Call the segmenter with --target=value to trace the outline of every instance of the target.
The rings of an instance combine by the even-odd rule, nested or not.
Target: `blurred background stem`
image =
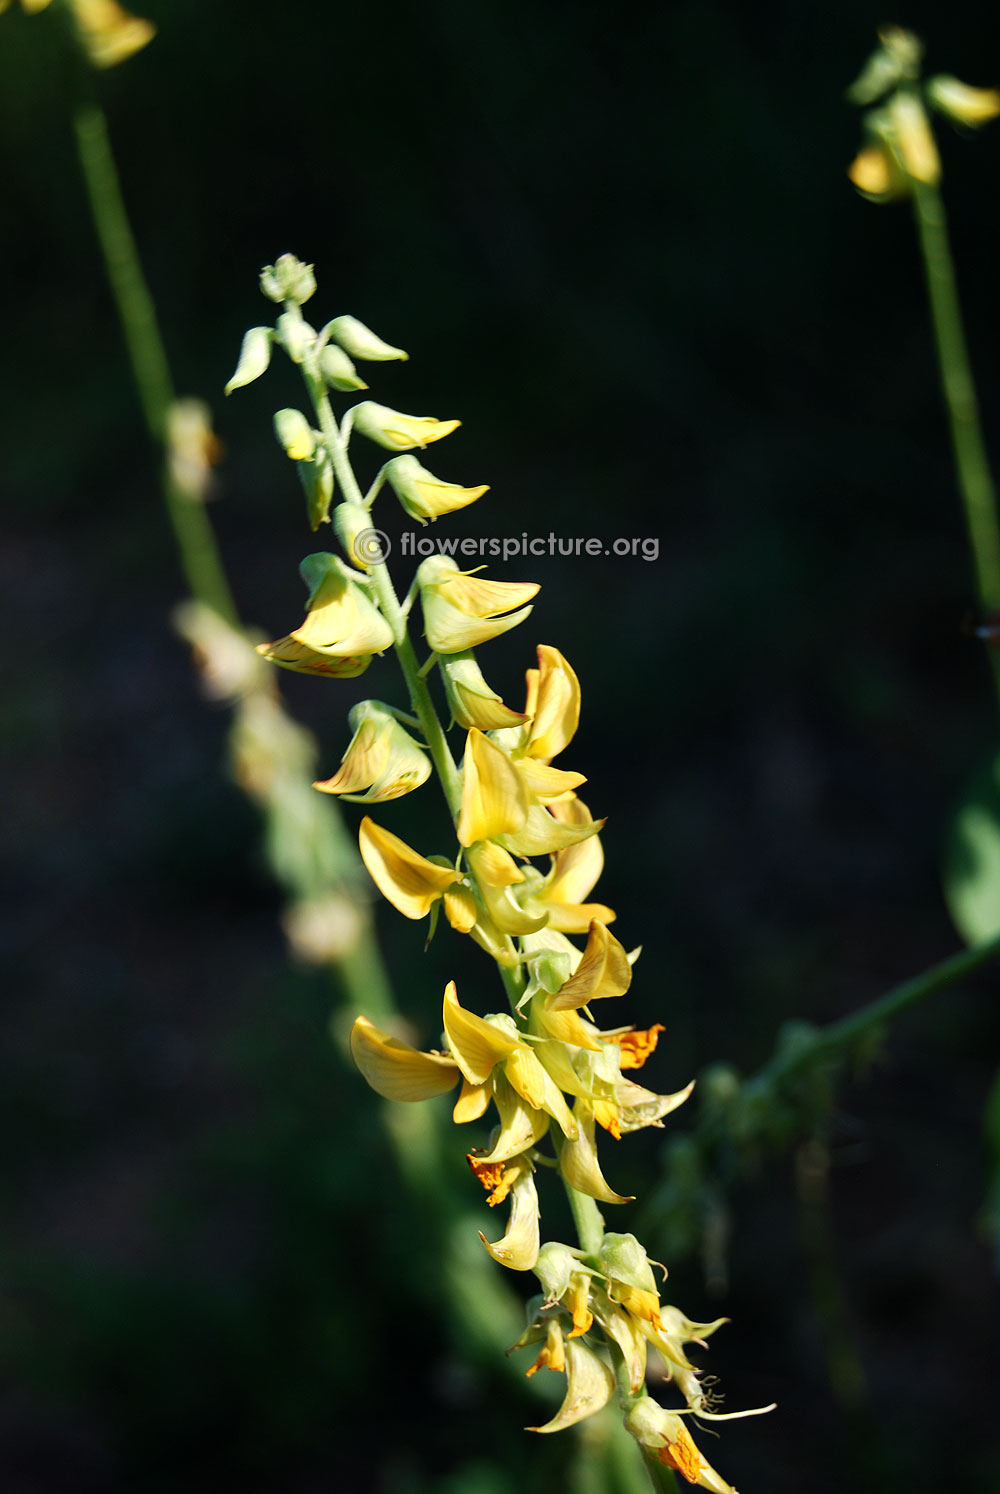
[[[976,578],[978,595],[984,621],[1000,607],[1000,531],[995,490],[982,431],[977,397],[965,336],[943,200],[937,186],[912,179],[913,199],[939,364],[942,391],[948,415],[958,486],[962,498]],[[989,650],[995,687],[1000,697],[1000,653]]]
[[[103,109],[90,101],[77,107],[73,119],[78,156],[111,290],[114,297],[147,430],[164,464],[161,474],[163,496],[178,547],[182,568],[192,595],[210,607],[231,624],[238,625],[236,610],[204,504],[183,493],[164,463],[169,412],[176,396],[153,300],[145,277],[125,206]]]

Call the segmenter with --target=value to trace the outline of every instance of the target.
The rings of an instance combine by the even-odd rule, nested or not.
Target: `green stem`
[[[780,1083],[818,1060],[831,1057],[849,1049],[862,1037],[874,1031],[919,1002],[967,977],[1000,956],[1000,935],[963,951],[943,961],[916,977],[901,983],[874,1001],[834,1023],[813,1033],[810,1041],[796,1046],[792,1051],[775,1055],[751,1083],[762,1086]]]
[[[979,599],[985,615],[1000,608],[1000,527],[997,516],[997,499],[982,431],[975,387],[965,336],[943,201],[937,186],[912,180],[913,197],[937,350],[943,395],[948,414],[958,484],[962,498],[975,569]],[[1000,655],[991,652],[995,681],[1000,691]]]
[[[78,155],[111,290],[116,304],[147,430],[162,457],[167,436],[169,412],[174,400],[174,390],[154,303],[143,270],[126,210],[103,111],[95,102],[77,107],[73,119]],[[161,482],[169,518],[176,537],[182,568],[192,594],[235,626],[238,618],[205,507],[180,491],[164,461]]]
[[[408,633],[406,615],[401,606],[385,562],[371,563],[369,574],[380,608],[393,633],[394,646],[408,689],[412,708],[423,730],[453,821],[457,822],[461,807],[461,785],[460,776]],[[346,502],[357,506],[360,529],[371,522],[321,376],[315,370],[303,365],[303,373],[330,456],[336,479]]]

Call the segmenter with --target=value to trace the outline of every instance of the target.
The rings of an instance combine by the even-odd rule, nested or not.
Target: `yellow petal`
[[[337,656],[381,652],[392,646],[393,637],[390,625],[359,586],[332,575],[317,591],[315,600],[301,626],[289,635],[319,652]]]
[[[483,1162],[506,1161],[526,1151],[537,1144],[549,1130],[550,1119],[547,1113],[528,1106],[510,1085],[500,1069],[495,1069],[492,1078],[493,1097],[500,1117],[500,1127],[492,1146],[487,1152],[480,1152],[479,1160]]]
[[[441,597],[436,588],[422,593],[422,605],[427,643],[437,654],[447,655],[468,651],[509,631],[525,620],[533,609],[529,605],[506,616],[493,619],[482,619],[468,614]]]
[[[459,879],[459,874],[452,869],[439,866],[417,853],[398,837],[375,824],[369,817],[364,817],[359,832],[360,851],[366,867],[379,889],[389,902],[407,917],[415,920],[426,916],[434,902]]]
[[[366,401],[353,408],[353,426],[356,431],[386,448],[399,451],[425,446],[450,434],[462,423],[458,420],[442,421],[435,418],[410,416],[371,401]]]
[[[544,762],[549,762],[564,749],[575,733],[579,720],[581,695],[578,678],[566,660],[556,648],[539,644],[538,651],[539,668],[536,682],[529,680],[528,688],[532,703],[533,718],[527,751],[530,756]]]
[[[450,926],[462,933],[470,933],[477,921],[478,913],[474,895],[467,886],[455,886],[445,891],[443,898],[443,907]]]
[[[592,1111],[585,1101],[578,1100],[573,1112],[578,1126],[578,1136],[576,1140],[563,1142],[560,1148],[560,1172],[570,1186],[600,1201],[608,1203],[622,1203],[631,1201],[631,1196],[622,1196],[613,1191],[604,1179],[598,1163],[594,1130],[595,1123]]]
[[[528,792],[546,803],[550,803],[571,798],[575,789],[587,781],[585,776],[577,772],[557,769],[528,757],[517,760],[516,767]]]
[[[550,1011],[577,1009],[594,1000],[619,996],[625,993],[631,984],[632,972],[625,949],[605,925],[595,921],[591,924],[587,945],[579,967],[557,994],[549,998],[546,1004]]]
[[[855,158],[848,169],[849,179],[860,191],[871,197],[882,197],[888,195],[894,186],[892,164],[885,150],[876,144],[864,148]]]
[[[362,722],[343,757],[340,769],[330,779],[316,783],[312,786],[330,794],[353,793],[370,788],[375,781],[381,777],[388,763],[390,749],[387,733],[380,729],[379,723],[369,718]]]
[[[472,1085],[463,1077],[460,1093],[453,1109],[452,1119],[457,1124],[464,1124],[480,1118],[485,1112],[492,1096],[489,1084]]]
[[[907,172],[918,181],[932,185],[940,179],[941,167],[937,149],[923,106],[919,100],[910,94],[895,93],[889,105],[895,143]]]
[[[461,811],[457,829],[458,839],[467,848],[476,842],[521,829],[527,817],[528,805],[524,786],[509,757],[479,730],[471,729],[468,734],[463,770],[463,787]]]
[[[327,793],[351,795],[359,802],[386,802],[405,795],[421,785],[431,774],[431,763],[427,754],[391,714],[376,701],[362,701],[351,710],[349,718],[355,734],[343,758],[340,770],[329,780],[314,783],[313,787]]]
[[[565,1399],[555,1415],[547,1424],[527,1429],[541,1433],[549,1433],[559,1431],[601,1410],[614,1393],[614,1376],[605,1363],[583,1344],[569,1339],[565,1345],[567,1384]]]
[[[599,833],[605,824],[604,819],[576,826],[562,823],[538,801],[529,801],[527,818],[522,829],[504,836],[500,842],[516,855],[531,856],[551,854]],[[558,803],[552,808],[559,809]]]
[[[466,729],[476,727],[484,731],[497,730],[520,726],[527,718],[521,713],[510,710],[486,682],[472,652],[446,655],[440,661],[440,670],[453,722]]]
[[[450,982],[445,990],[443,1008],[443,1023],[449,1049],[466,1079],[473,1085],[482,1084],[488,1079],[496,1064],[518,1050],[522,1046],[517,1038],[508,1035],[498,1026],[460,1006],[454,982]]]
[[[556,1318],[550,1318],[546,1325],[546,1340],[535,1361],[525,1372],[526,1377],[530,1377],[539,1369],[544,1367],[554,1371],[565,1372],[565,1357],[564,1336]]]
[[[408,1102],[414,1102],[444,1093],[453,1088],[459,1079],[458,1067],[453,1060],[445,1055],[421,1052],[375,1027],[367,1018],[360,1016],[355,1021],[351,1034],[351,1051],[356,1065],[370,1086],[386,1099]]]
[[[530,601],[540,589],[538,583],[515,583],[494,581],[462,573],[453,562],[454,570],[449,572],[439,571],[434,580],[428,583],[438,588],[446,601],[469,616],[483,619],[494,618]]]
[[[977,127],[1000,115],[1000,92],[991,88],[984,89],[965,84],[952,76],[938,76],[928,83],[928,92],[937,107],[954,119],[970,127]]]
[[[552,877],[546,889],[546,898],[551,903],[577,904],[583,902],[593,889],[603,870],[604,858],[599,836],[593,836],[561,850],[557,854]],[[552,813],[561,822],[577,826],[585,826],[593,823],[593,818],[587,806],[577,797],[554,806]]]
[[[554,1119],[567,1138],[574,1139],[578,1134],[578,1127],[561,1091],[533,1051],[526,1046],[519,1046],[507,1059],[504,1070],[505,1076],[513,1088],[532,1108],[545,1111]]]
[[[480,1238],[491,1256],[501,1264],[513,1270],[532,1270],[537,1260],[540,1242],[539,1227],[539,1211],[537,1194],[529,1163],[524,1162],[511,1188],[511,1208],[507,1231],[501,1240],[491,1244],[480,1231]]]
[[[317,652],[291,635],[270,643],[257,645],[256,650],[261,656],[280,666],[296,672],[335,678],[354,678],[364,672],[371,664],[372,654],[345,656]]]

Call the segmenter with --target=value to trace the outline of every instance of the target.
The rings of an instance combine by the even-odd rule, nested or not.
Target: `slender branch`
[[[1000,527],[997,516],[997,500],[981,425],[975,386],[965,337],[943,201],[938,188],[913,179],[911,184],[938,357],[942,389],[948,416],[958,484],[963,503],[981,607],[987,615],[1000,607]],[[990,651],[995,683],[1000,693],[1000,654]]]
[[[952,956],[919,975],[899,984],[874,1001],[832,1024],[814,1031],[809,1039],[790,1051],[777,1053],[750,1083],[761,1086],[778,1084],[815,1062],[832,1057],[848,1049],[864,1036],[882,1027],[889,1021],[930,996],[958,982],[1000,956],[1000,935]]]
[[[76,109],[73,120],[78,156],[111,290],[114,297],[147,430],[162,459],[174,389],[154,303],[143,270],[125,206],[103,109],[91,102]],[[161,485],[185,577],[192,594],[233,625],[239,621],[209,520],[202,503],[181,492],[164,460],[161,472]]]
[[[453,821],[457,822],[461,805],[461,785],[458,771],[426,682],[422,675],[407,629],[407,618],[400,604],[385,562],[372,562],[369,571],[381,611],[392,630],[395,650],[408,688],[412,708],[424,732]],[[335,475],[346,501],[358,507],[361,528],[371,520],[320,374],[303,365],[303,373],[330,456]]]

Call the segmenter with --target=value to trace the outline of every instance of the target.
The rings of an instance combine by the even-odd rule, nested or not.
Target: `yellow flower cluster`
[[[934,187],[941,178],[941,162],[928,114],[928,106],[963,128],[977,128],[1000,115],[1000,90],[970,86],[949,75],[939,75],[920,84],[920,70],[923,48],[917,36],[899,27],[890,25],[879,30],[879,45],[848,93],[853,102],[862,105],[875,104],[863,117],[867,141],[848,169],[849,178],[862,195],[879,202],[905,197],[922,187]]]
[[[580,718],[580,684],[560,650],[543,644],[527,677],[523,710],[507,705],[484,678],[473,651],[527,619],[538,585],[487,579],[438,554],[422,561],[405,604],[399,604],[370,526],[372,501],[388,485],[410,517],[427,523],[468,506],[488,490],[440,481],[411,455],[392,455],[363,498],[346,453],[352,432],[395,454],[443,439],[459,422],[409,416],[365,399],[335,422],[326,391],[366,388],[352,361],[407,357],[352,317],[338,317],[316,332],[300,310],[316,291],[312,267],[284,255],[261,276],[264,295],[285,306],[274,327],[249,330],[228,390],[238,389],[266,371],[274,346],[301,365],[318,423],[294,408],[277,412],[274,432],[303,479],[311,527],[331,521],[349,562],[328,553],[310,554],[301,567],[308,594],[304,622],[258,652],[277,665],[313,675],[355,676],[390,646],[396,648],[409,687],[411,715],[381,701],[365,700],[351,710],[352,737],[337,772],[314,787],[370,806],[390,802],[420,786],[436,766],[450,808],[457,842],[448,855],[424,853],[366,815],[358,832],[363,861],[380,892],[408,920],[445,921],[485,949],[500,966],[510,1010],[480,1014],[463,1004],[452,981],[443,992],[443,1049],[422,1052],[359,1015],[350,1036],[354,1061],[370,1086],[386,1099],[414,1103],[458,1089],[452,1117],[460,1125],[495,1117],[486,1144],[469,1148],[468,1159],[492,1206],[509,1205],[507,1228],[484,1248],[503,1266],[536,1275],[541,1288],[518,1346],[540,1345],[529,1375],[544,1367],[566,1373],[568,1390],[558,1414],[535,1432],[554,1432],[598,1411],[617,1390],[629,1429],[651,1457],[718,1494],[731,1492],[694,1446],[682,1416],[716,1418],[684,1345],[703,1342],[721,1323],[695,1324],[660,1299],[647,1253],[631,1234],[606,1233],[595,1205],[627,1203],[606,1181],[597,1156],[598,1130],[614,1137],[661,1123],[692,1091],[659,1094],[631,1078],[653,1052],[664,1026],[596,1025],[592,1009],[629,991],[635,958],[609,930],[616,913],[591,897],[603,867],[599,820],[578,796],[585,775],[555,764],[574,738]],[[580,1247],[542,1241],[536,1174],[542,1165],[558,1170],[582,1219]],[[686,1403],[668,1412],[647,1397],[644,1380],[650,1353]],[[452,725],[464,734],[461,763],[455,763],[426,681],[436,667]],[[418,598],[431,658],[419,669],[408,633],[409,612]],[[335,484],[343,498],[330,512]]]

